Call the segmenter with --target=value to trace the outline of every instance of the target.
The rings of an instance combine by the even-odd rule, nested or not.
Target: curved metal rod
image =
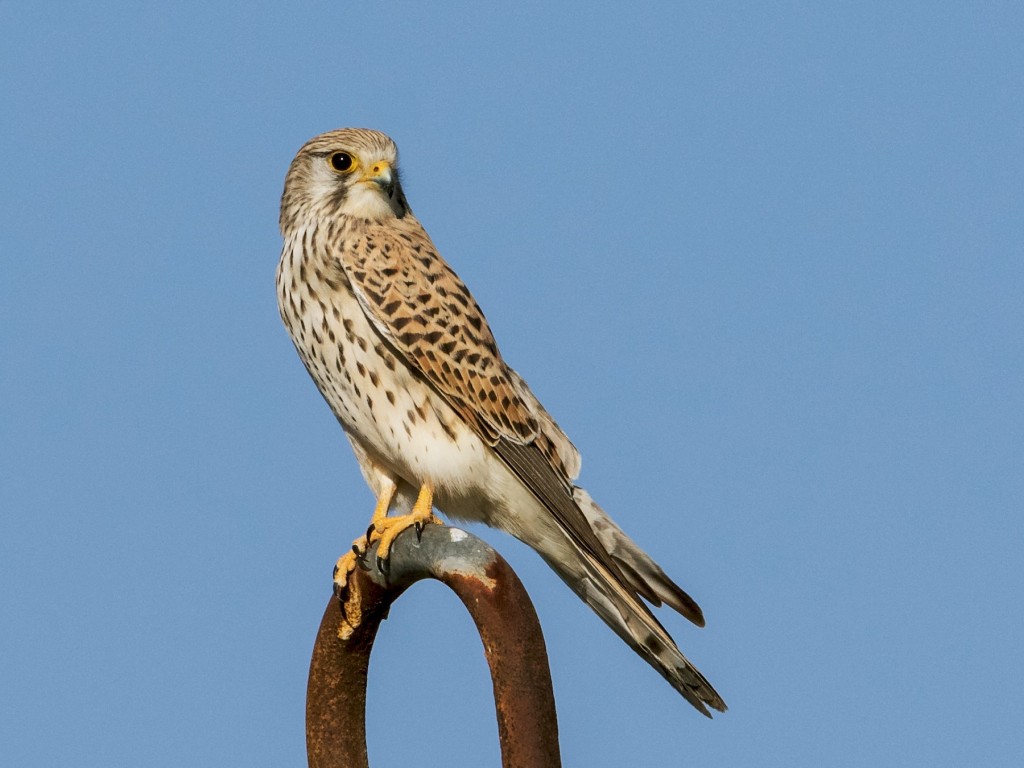
[[[449,526],[427,525],[419,542],[412,532],[403,533],[393,546],[386,577],[375,568],[354,572],[355,583],[349,598],[363,618],[353,631],[345,622],[337,598],[329,599],[313,650],[307,690],[306,720],[308,765],[312,768],[368,768],[365,734],[365,708],[367,671],[374,638],[391,605],[412,583],[425,578],[436,578],[454,591],[469,611],[481,636],[492,677],[503,768],[560,768],[556,713],[545,645],[534,607],[516,574],[498,553],[473,535]],[[376,563],[375,546],[367,555],[366,563]]]

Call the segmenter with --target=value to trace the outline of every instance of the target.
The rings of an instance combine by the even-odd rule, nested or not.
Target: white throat
[[[394,217],[394,212],[388,200],[377,185],[371,182],[361,182],[352,185],[347,192],[339,212],[349,216],[377,220]]]

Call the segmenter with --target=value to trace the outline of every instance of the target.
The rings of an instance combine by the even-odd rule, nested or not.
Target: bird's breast
[[[280,313],[299,355],[326,402],[347,432],[375,459],[413,486],[430,479],[442,497],[476,497],[490,472],[491,455],[479,437],[458,416],[441,395],[416,374],[410,363],[379,334],[357,299],[343,271],[307,247],[311,239],[298,236],[286,241],[276,277]]]

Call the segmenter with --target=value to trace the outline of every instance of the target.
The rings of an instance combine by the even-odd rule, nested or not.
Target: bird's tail
[[[578,557],[573,562],[540,553],[547,562],[582,600],[586,603],[632,648],[653,667],[700,712],[710,717],[707,707],[724,712],[727,706],[714,688],[680,651],[671,637],[641,600],[641,596],[656,606],[666,603],[699,626],[704,624],[703,616],[695,601],[674,583],[654,561],[625,534],[582,488],[574,488],[574,497],[600,541],[621,571],[626,583],[612,575],[597,559],[574,544]]]

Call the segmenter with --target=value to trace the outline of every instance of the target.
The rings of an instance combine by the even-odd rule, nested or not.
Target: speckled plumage
[[[348,435],[368,483],[387,507],[407,512],[422,486],[431,489],[436,507],[455,519],[477,520],[508,531],[534,548],[590,606],[705,715],[706,705],[725,711],[721,698],[684,657],[639,597],[659,606],[663,601],[701,626],[704,621],[698,606],[573,483],[580,469],[579,453],[518,375],[503,360],[482,311],[409,209],[397,173],[397,148],[384,133],[360,129],[344,129],[314,138],[300,150],[287,173],[280,220],[284,243],[276,280],[281,316],[310,375]]]

